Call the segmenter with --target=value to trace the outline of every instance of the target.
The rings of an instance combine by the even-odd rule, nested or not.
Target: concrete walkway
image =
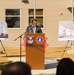
[[[32,70],[32,75],[55,75],[56,73],[57,60],[57,58],[45,58],[45,69],[43,70]],[[9,57],[8,60],[15,62],[16,61],[20,61],[20,58],[18,57]],[[26,62],[25,57],[23,57],[22,56],[21,61]]]

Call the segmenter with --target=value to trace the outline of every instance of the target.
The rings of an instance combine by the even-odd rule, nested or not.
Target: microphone
[[[27,29],[29,33],[33,32],[33,28],[34,27],[30,26],[28,27],[27,28]]]
[[[29,29],[30,30],[34,27],[31,26],[27,28]]]

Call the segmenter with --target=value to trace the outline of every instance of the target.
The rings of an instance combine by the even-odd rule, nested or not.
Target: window
[[[8,28],[20,28],[20,9],[6,9],[5,12],[5,20],[7,23]]]
[[[36,18],[38,22],[38,25],[43,25],[43,9],[36,9]],[[34,20],[34,9],[29,9],[29,23],[30,25],[33,18]]]

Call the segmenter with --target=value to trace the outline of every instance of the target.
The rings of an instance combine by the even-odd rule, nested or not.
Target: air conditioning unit
[[[22,0],[22,2],[27,3],[28,3],[28,0]]]

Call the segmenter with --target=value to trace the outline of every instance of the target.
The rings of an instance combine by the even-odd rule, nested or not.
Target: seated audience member
[[[27,63],[21,62],[12,62],[14,63],[10,63],[4,66],[4,68],[2,70],[2,74],[0,75],[31,75],[31,68]]]
[[[56,75],[74,75],[73,69],[74,71],[74,66],[73,61],[69,58],[64,58],[60,60],[57,66]]]

